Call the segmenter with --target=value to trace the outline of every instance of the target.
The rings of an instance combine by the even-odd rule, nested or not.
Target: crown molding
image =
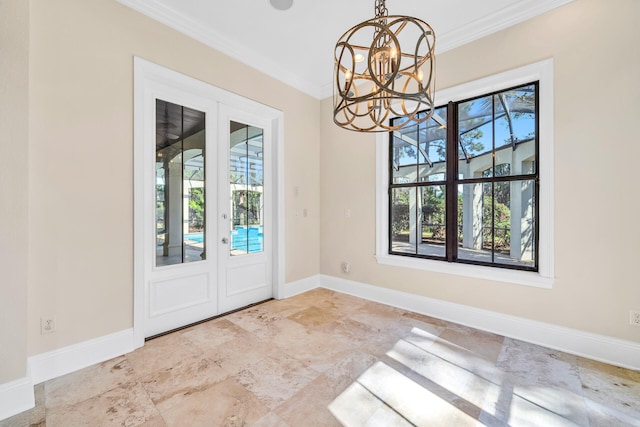
[[[575,0],[522,0],[508,7],[506,7],[499,11],[464,25],[452,31],[438,35],[436,53],[442,53],[455,48],[479,39],[527,20],[574,1]]]
[[[259,63],[259,70],[265,74],[307,94],[318,99],[323,99],[332,96],[332,83],[315,84],[281,66],[267,56],[254,51],[193,20],[176,10],[167,7],[156,0],[117,0],[118,2],[213,48],[255,69]],[[461,26],[454,30],[438,35],[436,52],[440,54],[507,28],[569,3],[576,0],[522,0],[497,12]]]
[[[243,46],[231,40],[225,36],[195,21],[181,13],[162,4],[155,0],[116,0],[121,4],[130,8],[173,29],[207,45],[263,73],[315,98],[320,99],[322,95],[322,88],[304,79],[282,67],[268,57]],[[259,64],[259,68],[255,65]]]

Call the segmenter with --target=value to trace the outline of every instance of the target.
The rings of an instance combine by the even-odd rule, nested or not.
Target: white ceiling
[[[293,7],[286,11],[280,11],[273,8],[267,0],[117,0],[121,3],[198,40],[317,98],[330,97],[333,66],[333,51],[335,44],[345,31],[357,24],[375,16],[374,0],[293,0]],[[408,15],[422,19],[431,25],[436,35],[436,54],[443,52],[536,16],[574,0],[387,0],[386,5],[390,15]]]

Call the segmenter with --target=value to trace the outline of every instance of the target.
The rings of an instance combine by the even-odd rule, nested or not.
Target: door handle
[[[221,240],[221,241],[223,244],[227,244],[229,243],[229,239],[227,237],[223,237]]]

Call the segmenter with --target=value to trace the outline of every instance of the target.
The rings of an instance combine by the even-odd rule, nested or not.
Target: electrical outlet
[[[56,331],[56,320],[55,316],[50,316],[52,317],[41,317],[41,334],[43,335],[53,333]]]
[[[342,263],[342,269],[344,273],[349,273],[351,271],[351,267],[350,263],[345,261],[345,262]]]
[[[630,310],[630,324],[636,326],[640,326],[640,311],[634,310]]]

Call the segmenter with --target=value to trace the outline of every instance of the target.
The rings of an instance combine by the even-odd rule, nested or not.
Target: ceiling
[[[293,6],[287,11],[276,10],[267,0],[117,0],[121,3],[190,36],[275,78],[320,99],[331,95],[334,45],[343,33],[355,25],[375,16],[374,0],[293,0]],[[387,0],[386,5],[390,15],[408,15],[422,19],[431,25],[436,35],[436,54],[438,54],[518,23],[574,0]]]

